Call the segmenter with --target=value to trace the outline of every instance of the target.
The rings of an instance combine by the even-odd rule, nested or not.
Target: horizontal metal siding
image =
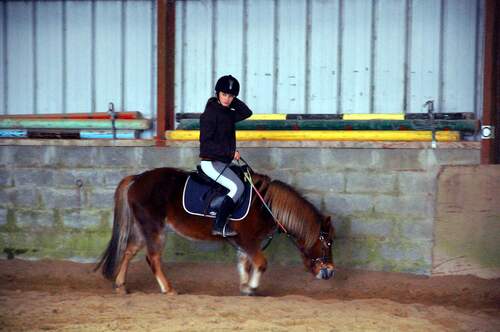
[[[109,102],[114,102],[116,110],[140,111],[148,117],[156,117],[156,25],[155,0],[143,1],[7,1],[0,3],[1,22],[0,26],[1,94],[1,114],[61,113],[106,111]]]
[[[181,1],[177,2],[177,45],[182,48],[176,51],[176,111],[181,112],[201,112],[218,76],[231,73],[240,79],[242,86],[242,98],[258,113],[382,113],[425,112],[423,105],[426,100],[433,99],[438,112],[481,112],[480,105],[482,77],[479,71],[482,51],[483,0],[371,0],[297,0],[293,1],[281,0],[216,0]]]

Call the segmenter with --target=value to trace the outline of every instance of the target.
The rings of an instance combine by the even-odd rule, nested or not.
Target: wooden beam
[[[495,126],[494,130],[495,138],[491,139],[482,139],[481,150],[481,164],[488,164],[499,163],[499,144],[500,137],[497,111],[499,110],[498,93],[500,74],[500,66],[498,57],[500,50],[500,25],[498,21],[500,20],[500,6],[496,0],[487,0],[485,12],[486,16],[485,21],[485,44],[484,67],[484,75],[483,115],[482,122],[483,125]]]
[[[157,93],[157,121],[156,140],[160,142],[165,140],[164,131],[174,129],[175,114],[174,109],[175,51],[175,0],[157,0],[157,39],[158,48],[157,53],[158,78]]]
[[[236,131],[236,137],[238,141],[253,140],[286,141],[304,140],[333,141],[432,141],[432,131],[372,131],[368,130],[358,131],[351,130],[347,131],[322,131],[318,130],[284,131],[276,130],[264,131],[254,130],[256,131]],[[194,141],[199,140],[199,131],[195,130],[175,130],[166,132],[167,138],[171,140],[181,140]],[[460,141],[460,133],[453,131],[438,131],[436,134],[436,140],[441,142]]]

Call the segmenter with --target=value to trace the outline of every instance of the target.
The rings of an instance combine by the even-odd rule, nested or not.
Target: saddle
[[[213,180],[204,173],[198,164],[197,170],[190,173],[185,183],[182,200],[185,211],[190,214],[200,216],[215,218],[219,207],[229,190]],[[244,184],[244,193],[236,204],[235,209],[229,218],[230,220],[237,221],[244,219],[247,215],[249,211],[252,198],[252,191],[251,185],[244,176],[244,169],[237,165],[232,165],[228,167],[237,174]]]

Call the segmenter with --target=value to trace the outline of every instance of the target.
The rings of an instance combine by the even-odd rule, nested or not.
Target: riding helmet
[[[217,82],[215,87],[215,91],[217,94],[221,91],[235,96],[235,97],[239,94],[240,88],[240,87],[239,83],[237,79],[230,75],[226,75],[219,78]]]

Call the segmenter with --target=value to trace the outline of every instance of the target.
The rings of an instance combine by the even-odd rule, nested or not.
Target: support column
[[[500,6],[496,0],[486,0],[485,37],[484,80],[483,113],[482,126],[492,126],[493,130],[491,133],[495,137],[490,139],[482,139],[481,150],[481,164],[491,164],[500,163],[500,127],[499,123],[500,117],[500,99],[499,95],[500,86],[499,82],[500,78],[500,61],[499,57],[500,51],[500,23],[497,21],[500,20]]]
[[[164,144],[165,138],[165,131],[174,129],[175,111],[174,106],[175,55],[175,0],[157,0],[157,42],[158,46],[157,55],[158,74],[157,91],[157,119],[156,140],[158,145]]]

